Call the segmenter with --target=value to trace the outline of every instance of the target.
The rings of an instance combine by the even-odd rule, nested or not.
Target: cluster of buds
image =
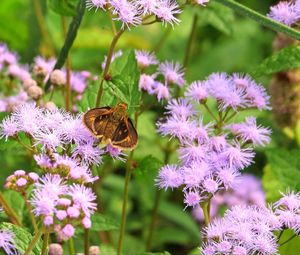
[[[6,182],[4,186],[6,189],[10,189],[21,193],[25,192],[28,188],[28,187],[38,181],[39,177],[36,173],[32,172],[27,173],[23,170],[16,170],[13,174],[7,177]]]

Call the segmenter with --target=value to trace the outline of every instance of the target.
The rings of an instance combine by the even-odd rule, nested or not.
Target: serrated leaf
[[[30,233],[23,228],[21,227],[19,227],[13,224],[4,222],[0,224],[0,229],[2,230],[6,230],[14,233],[14,243],[17,250],[23,254],[27,248],[33,237]],[[40,255],[41,253],[41,242],[39,241],[32,251],[31,254],[32,255]]]
[[[271,149],[266,151],[266,155],[268,160],[268,165],[264,168],[263,184],[266,194],[268,202],[273,202],[277,200],[280,195],[279,191],[285,192],[288,188],[292,190],[299,191],[300,189],[300,182],[299,184],[300,176],[300,150],[293,150],[289,151],[285,149]]]
[[[121,57],[119,57],[113,62],[111,66],[111,70],[112,80],[108,84],[111,88],[110,92],[116,97],[128,104],[128,111],[130,115],[135,109],[135,108],[139,106],[140,101],[141,93],[139,89],[139,84],[140,72],[138,68],[136,60],[134,50],[129,51],[124,51]]]
[[[141,178],[145,180],[150,180],[152,181],[154,176],[156,176],[158,169],[162,167],[163,163],[152,155],[147,155],[149,156],[144,157],[139,163],[137,168],[135,169],[134,173],[136,176],[136,178]]]
[[[263,76],[261,75],[266,75],[282,71],[289,70],[300,67],[300,46],[291,46],[283,49],[275,53],[269,57],[264,60],[261,64],[252,71],[252,75],[256,77]]]
[[[84,93],[82,98],[79,104],[79,110],[83,112],[85,112],[89,109],[93,108],[95,106],[97,95],[98,85],[96,84],[89,84],[85,92]]]
[[[212,26],[218,30],[228,35],[232,33],[232,30],[233,26],[232,26],[234,19],[233,11],[230,9],[218,3],[210,2],[207,7],[201,10],[199,14],[200,22],[201,25],[205,25],[208,24]]]
[[[91,231],[103,231],[118,230],[119,228],[119,223],[117,222],[113,219],[109,217],[99,213],[96,213],[91,217],[92,223]]]
[[[75,16],[76,14],[76,6],[77,0],[48,0],[49,7],[55,12],[58,14],[65,16]]]

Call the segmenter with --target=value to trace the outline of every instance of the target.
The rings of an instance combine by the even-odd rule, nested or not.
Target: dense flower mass
[[[183,187],[185,205],[194,207],[212,197],[220,190],[227,190],[233,188],[241,171],[253,163],[254,147],[268,145],[270,133],[269,129],[257,125],[255,117],[248,117],[244,123],[231,123],[232,118],[241,110],[248,108],[269,109],[269,97],[262,86],[258,84],[247,75],[235,74],[231,76],[224,73],[216,73],[209,76],[208,80],[193,82],[184,94],[188,97],[170,100],[166,108],[167,117],[162,121],[158,122],[158,131],[163,135],[168,135],[179,140],[180,145],[178,151],[180,161],[179,165],[166,165],[161,169],[157,178],[157,185],[161,188],[176,188]],[[214,122],[204,123],[202,113],[196,106],[203,105],[212,116]],[[206,103],[211,98],[217,102],[218,117],[211,111]]]
[[[14,242],[14,234],[11,232],[7,230],[0,230],[0,249],[3,249],[7,255],[18,255],[20,254],[16,248]]]
[[[214,220],[203,232],[208,241],[202,246],[202,255],[217,255],[221,254],[244,255],[252,254],[271,255],[278,254],[278,240],[275,231],[282,231],[289,228],[292,229],[299,235],[299,225],[300,193],[288,192],[270,208],[267,208],[263,206],[248,206],[242,205],[233,207],[231,210],[227,210],[223,218]]]
[[[172,25],[180,23],[178,16],[182,11],[178,3],[174,0],[134,0],[130,1],[126,0],[86,0],[86,5],[88,9],[95,9],[96,11],[99,9],[106,10],[112,13],[114,17],[112,18],[122,22],[122,28],[129,28],[133,26],[141,25],[147,23],[152,16],[163,24],[168,24]],[[209,0],[196,0],[192,2],[197,5],[205,6],[205,4],[209,2]]]
[[[268,16],[278,22],[282,23],[286,25],[291,26],[295,24],[299,21],[300,15],[300,1],[296,0],[295,2],[286,1],[282,1],[280,2],[276,5],[271,7]]]
[[[252,175],[248,174],[243,174],[238,177],[234,186],[226,191],[221,192],[217,194],[211,199],[210,204],[210,218],[212,219],[221,216],[218,215],[220,208],[225,206],[229,208],[239,205],[255,205],[261,207],[265,207],[265,195],[263,190],[261,181],[256,177]],[[195,219],[203,223],[205,219],[201,208],[199,205],[194,208],[192,212]]]

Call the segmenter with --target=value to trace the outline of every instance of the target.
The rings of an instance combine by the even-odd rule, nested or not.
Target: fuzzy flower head
[[[180,186],[183,182],[182,176],[179,170],[178,170],[176,166],[172,165],[167,165],[162,168],[161,168],[158,176],[156,180],[156,184],[161,188],[167,189],[168,188],[176,188]]]
[[[159,63],[158,62],[154,53],[149,52],[140,50],[136,50],[135,53],[135,54],[139,68],[142,69],[143,69],[151,65],[155,65]]]
[[[284,24],[290,26],[295,23],[296,23],[300,16],[299,15],[297,12],[294,4],[287,1],[283,1],[281,2],[280,2],[276,5],[271,7],[268,16],[276,21]]]
[[[158,69],[159,71],[164,77],[168,85],[169,84],[175,84],[181,87],[184,86],[185,82],[184,76],[184,72],[183,68],[179,63],[175,62],[169,62],[167,61],[160,64]]]
[[[20,254],[16,248],[15,246],[14,237],[15,239],[14,233],[11,232],[7,230],[0,230],[0,248],[4,250],[7,255],[18,255]]]
[[[107,4],[107,0],[86,0],[86,5],[87,9],[91,10],[91,9],[95,8],[95,10],[96,12],[99,8],[105,10],[105,5]]]
[[[180,9],[178,4],[173,0],[157,0],[157,8],[153,10],[153,13],[161,20],[164,25],[169,24],[173,26],[175,25],[173,24],[179,24],[180,22],[180,20],[175,16],[182,12]]]

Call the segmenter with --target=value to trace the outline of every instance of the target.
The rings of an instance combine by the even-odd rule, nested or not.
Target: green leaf
[[[128,115],[132,114],[138,106],[140,102],[141,93],[139,90],[139,82],[140,74],[135,57],[134,51],[124,51],[121,57],[119,57],[114,61],[112,62],[110,74],[112,77],[111,81],[104,81],[103,86],[103,92],[101,100],[101,106],[114,106],[120,101],[127,103],[128,107]],[[80,104],[80,110],[84,112],[91,108],[95,106],[99,86],[96,82],[95,84],[90,84],[84,94]]]
[[[212,2],[210,3],[209,3],[207,7],[203,9],[201,7],[201,11],[199,14],[200,23],[202,26],[208,24],[212,26],[221,32],[222,32],[228,35],[233,33],[232,25],[234,20],[234,15],[232,10],[218,3]]]
[[[20,219],[22,221],[23,219],[25,207],[25,202],[23,197],[18,193],[14,191],[10,190],[7,190],[3,192],[3,194],[4,196],[9,205],[12,209],[17,215]]]
[[[152,155],[147,155],[149,156],[144,157],[139,163],[137,168],[135,169],[134,173],[138,179],[142,179],[146,181],[151,181],[151,184],[158,171],[158,169],[162,167],[163,163]]]
[[[76,8],[77,0],[48,0],[49,7],[55,12],[60,15],[67,16],[75,16],[76,14]]]
[[[163,252],[146,252],[139,254],[142,255],[171,255],[169,252],[165,251]]]
[[[9,231],[14,233],[15,237],[14,236],[15,246],[20,253],[23,254],[27,248],[33,237],[28,231],[23,228],[17,226],[13,224],[4,222],[0,224],[0,229],[3,230]],[[38,242],[38,243],[33,250],[32,249],[31,255],[40,255],[41,253],[41,241]]]
[[[295,254],[295,251],[299,251],[300,249],[300,247],[299,236],[296,237],[287,243],[282,246],[279,247],[279,254],[282,255],[291,255]],[[287,240],[295,234],[295,232],[289,229],[288,229],[284,231],[283,234],[280,239],[280,243],[281,243]]]
[[[91,217],[92,223],[91,231],[103,231],[118,230],[119,228],[119,223],[117,222],[113,219],[109,217],[99,213],[96,213]]]
[[[194,239],[194,240],[198,240],[200,237],[200,230],[198,226],[195,221],[187,211],[183,211],[183,208],[181,207],[168,202],[163,201],[165,202],[162,202],[159,208],[159,214],[170,221],[174,222],[176,224],[182,228],[188,231]]]
[[[300,46],[290,46],[279,51],[267,58],[257,67],[252,71],[252,75],[256,77],[259,77],[263,75],[266,75],[282,71],[289,70],[300,67]]]
[[[111,72],[112,80],[107,84],[110,88],[109,93],[114,96],[118,99],[128,104],[128,110],[129,114],[133,113],[135,108],[139,106],[141,94],[139,87],[140,72],[138,68],[136,58],[133,50],[128,51],[124,51],[121,57],[119,57],[112,63],[111,68]],[[109,98],[111,102],[111,95]],[[105,103],[105,98],[103,98],[103,99]]]
[[[266,194],[268,202],[273,202],[277,200],[280,196],[279,191],[285,192],[288,188],[292,190],[299,191],[300,189],[300,185],[299,181],[300,177],[300,150],[293,150],[289,151],[285,149],[271,149],[266,151],[266,155],[268,160],[268,165],[264,168],[263,184]]]

